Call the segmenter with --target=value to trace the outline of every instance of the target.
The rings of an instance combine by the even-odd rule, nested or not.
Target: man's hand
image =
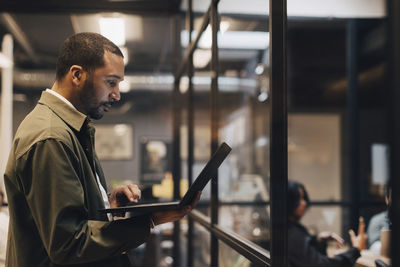
[[[191,211],[197,204],[200,198],[201,194],[199,191],[195,199],[190,205],[186,206],[180,210],[162,211],[158,212],[154,212],[152,215],[152,219],[154,223],[154,225],[157,225],[169,222],[173,222],[177,221],[181,219]]]
[[[127,184],[129,185],[120,186],[113,188],[113,189],[109,197],[110,205],[111,208],[113,208],[127,205],[130,202],[138,202],[138,201],[141,197],[141,191],[137,185],[131,184]]]
[[[353,230],[349,230],[349,234],[351,238],[351,242],[353,247],[355,247],[360,251],[366,249],[367,234],[365,232],[365,225],[364,221],[362,217],[360,217],[358,232],[358,235],[356,236],[354,231]]]

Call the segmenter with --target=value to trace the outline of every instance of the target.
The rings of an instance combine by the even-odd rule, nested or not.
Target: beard
[[[93,80],[91,75],[90,74],[87,80],[86,80],[84,85],[82,89],[81,99],[81,103],[85,103],[85,107],[86,115],[90,117],[91,119],[98,120],[102,118],[104,114],[104,112],[103,107],[107,105],[107,106],[111,106],[113,103],[109,101],[104,101],[99,104],[96,103],[96,89],[95,91]]]

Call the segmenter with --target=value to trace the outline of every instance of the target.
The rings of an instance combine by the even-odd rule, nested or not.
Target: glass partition
[[[315,17],[311,10],[303,17],[297,17],[294,3],[288,3],[287,60],[288,112],[288,178],[304,184],[310,200],[310,207],[300,221],[312,235],[325,231],[336,232],[344,238],[349,247],[350,243],[348,229],[357,229],[360,215],[368,226],[372,213],[385,209],[383,188],[389,181],[388,168],[389,158],[388,154],[389,130],[387,95],[382,88],[386,88],[386,71],[383,65],[387,64],[386,45],[387,36],[385,14],[380,12],[382,6],[369,7],[372,12],[365,14],[365,10],[345,9],[345,5],[336,5],[337,9],[331,11],[332,18]],[[344,10],[357,12],[357,16],[350,13],[344,14]],[[324,5],[328,6],[334,3],[328,1]],[[370,44],[379,40],[373,47]]]

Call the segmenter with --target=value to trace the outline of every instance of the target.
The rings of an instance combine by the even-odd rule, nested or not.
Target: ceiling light
[[[108,17],[106,18],[102,17],[99,21],[100,29],[101,34],[113,42],[118,46],[124,46],[126,41],[125,32],[125,23],[123,19],[121,18],[112,18]]]
[[[269,32],[232,31],[226,31],[224,34],[218,33],[218,47],[221,49],[238,49],[261,50],[265,50],[269,45]],[[198,44],[198,48],[209,49],[212,43],[211,33],[211,29],[212,28],[208,27],[203,34]],[[188,44],[188,31],[184,30],[181,33],[181,45],[186,48]],[[192,34],[192,39],[196,38],[197,32],[193,31]]]
[[[267,100],[269,97],[268,92],[261,92],[258,96],[258,100],[259,102],[263,102]]]
[[[243,31],[227,31],[222,35],[218,35],[218,48],[237,49],[251,49],[262,50],[266,49],[269,45],[269,32]]]
[[[265,69],[265,68],[264,64],[260,63],[259,63],[255,69],[256,76],[257,75],[262,75],[264,73]]]

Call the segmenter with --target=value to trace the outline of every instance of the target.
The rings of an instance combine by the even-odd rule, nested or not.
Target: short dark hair
[[[118,46],[103,36],[96,33],[85,32],[83,33],[79,33],[71,36],[66,39],[60,49],[56,67],[56,80],[61,80],[66,74],[72,65],[79,65],[86,71],[91,72],[97,68],[104,66],[104,52],[108,51],[124,58],[122,53]]]
[[[304,193],[303,197],[306,202],[308,208],[309,203],[309,199],[308,194],[303,184],[300,183],[296,181],[288,181],[287,196],[287,214],[288,218],[292,216],[295,212],[299,205],[300,201],[300,194],[299,189],[302,189]]]

